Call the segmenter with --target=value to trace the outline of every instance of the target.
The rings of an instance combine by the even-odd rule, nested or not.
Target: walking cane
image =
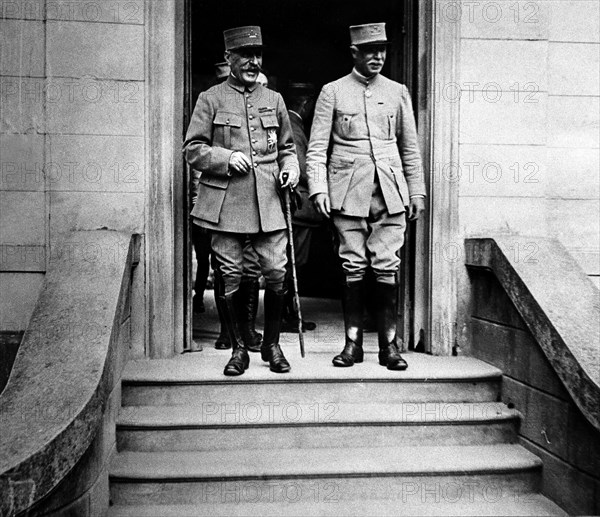
[[[285,209],[285,216],[288,233],[290,250],[291,264],[293,281],[294,295],[294,304],[298,314],[298,318],[299,340],[301,356],[303,359],[305,355],[303,329],[302,330],[303,323],[298,286],[295,257],[295,252],[293,236],[292,219],[291,209],[290,194],[292,187],[284,189]],[[282,175],[283,182],[285,183],[290,175],[286,171]]]

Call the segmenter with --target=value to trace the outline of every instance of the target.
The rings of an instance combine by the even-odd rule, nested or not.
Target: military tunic
[[[281,170],[290,169],[298,170],[298,166],[289,118],[281,95],[258,84],[247,87],[230,75],[226,81],[200,94],[187,132],[184,148],[186,159],[192,168],[203,171],[199,182],[198,201],[191,213],[197,225],[213,230],[244,234],[281,230],[286,228],[279,190],[279,175]],[[233,151],[242,151],[252,162],[252,170],[246,175],[230,172],[229,161]]]
[[[369,80],[353,70],[351,74],[324,86],[316,104],[307,159],[307,170],[311,197],[318,193],[329,193],[332,208],[350,216],[366,217],[369,212],[372,185],[376,173],[389,214],[401,213],[409,203],[411,195],[425,195],[421,156],[418,146],[416,127],[410,96],[406,87],[379,74]],[[329,163],[327,157],[331,140],[331,155]]]
[[[324,86],[316,104],[307,159],[307,169],[310,197],[320,193],[328,194],[331,204],[332,218],[340,239],[339,255],[348,281],[361,280],[370,264],[378,280],[391,282],[399,266],[399,252],[404,240],[405,220],[404,213],[412,195],[426,195],[422,167],[411,100],[406,87],[379,74],[367,79],[354,69],[351,74]]]

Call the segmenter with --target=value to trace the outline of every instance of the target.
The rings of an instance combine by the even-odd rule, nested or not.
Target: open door
[[[348,31],[349,25],[380,21],[386,21],[388,36],[392,41],[383,73],[388,77],[407,85],[415,101],[417,97],[418,2],[414,0],[386,0],[368,3],[356,0],[296,0],[292,1],[262,0],[259,7],[248,0],[232,0],[225,2],[214,0],[188,0],[187,7],[186,90],[185,121],[189,121],[198,94],[216,83],[214,64],[223,60],[223,29],[244,25],[260,25],[266,47],[263,54],[263,65],[269,78],[269,87],[281,92],[284,97],[289,84],[294,82],[313,83],[317,95],[323,85],[349,73],[352,68]],[[415,234],[413,225],[409,224],[402,256],[400,276],[398,330],[405,349],[413,348],[420,336],[414,336],[413,323],[415,290],[420,288],[420,280],[415,277]],[[313,238],[313,246],[321,246],[316,260],[309,264],[300,279],[302,295],[329,297],[338,297],[334,283],[339,267],[333,254],[330,240],[326,232]],[[193,258],[189,244],[184,255],[187,259],[186,330],[190,338],[186,348],[193,349],[191,337],[192,321],[191,301],[193,280],[192,274]]]

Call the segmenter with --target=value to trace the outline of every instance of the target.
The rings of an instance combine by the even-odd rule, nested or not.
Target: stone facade
[[[442,165],[435,171],[438,179],[459,181],[459,214],[461,235],[483,235],[487,232],[512,232],[533,237],[528,249],[515,249],[515,256],[535,258],[537,235],[557,237],[575,257],[586,272],[598,286],[600,273],[599,78],[600,35],[599,30],[599,7],[595,1],[554,1],[486,2],[462,2],[460,10],[450,8],[449,2],[439,15],[460,20],[460,49],[458,63],[458,85],[435,93],[456,98],[460,104],[459,141],[459,168],[446,168]]]
[[[161,329],[180,326],[182,307],[159,311],[161,297],[179,298],[168,266],[146,271],[152,262],[178,265],[182,249],[165,262],[154,257],[175,242],[162,236],[179,232],[186,215],[178,213],[162,219],[151,211],[181,211],[181,193],[174,193],[181,165],[176,163],[181,130],[148,105],[183,104],[183,93],[177,92],[167,101],[165,92],[182,87],[184,73],[162,70],[160,80],[151,79],[157,68],[171,66],[161,52],[183,68],[185,54],[177,16],[152,25],[147,12],[172,9],[152,0],[117,0],[94,2],[79,0],[0,0],[1,59],[0,186],[0,290],[12,295],[0,297],[0,331],[25,330],[40,291],[50,254],[68,230],[105,228],[147,233],[153,244],[145,243],[134,283],[134,356],[143,356],[154,346],[169,348],[149,355],[164,357],[180,347],[180,333]],[[598,7],[596,1],[439,2],[434,12],[436,26],[455,24],[457,51],[453,84],[433,84],[427,94],[431,110],[453,102],[457,109],[457,163],[433,163],[430,172],[432,200],[447,181],[458,182],[459,231],[450,244],[461,246],[465,236],[495,231],[558,236],[596,283],[599,277],[600,239],[598,108]],[[423,141],[433,149],[446,144],[424,136]],[[152,44],[156,36],[172,42],[174,47]],[[534,238],[530,249],[514,251],[525,256],[536,251]],[[463,298],[461,286],[444,298]],[[172,4],[183,12],[184,0]],[[170,159],[164,158],[166,140]],[[157,295],[147,295],[157,285]]]
[[[0,70],[2,117],[0,124],[0,154],[1,158],[0,201],[2,208],[0,227],[0,289],[11,294],[0,299],[0,331],[25,330],[42,286],[47,264],[53,251],[68,231],[104,228],[144,233],[146,169],[145,146],[145,6],[143,0],[99,2],[35,0],[17,1],[1,0],[0,5],[0,31],[2,35]]]

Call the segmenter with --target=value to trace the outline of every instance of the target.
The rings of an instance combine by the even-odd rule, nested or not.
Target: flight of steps
[[[540,459],[516,443],[520,414],[498,402],[501,388],[501,371],[475,359],[406,354],[410,367],[406,372],[391,372],[376,364],[376,352],[367,353],[364,363],[348,369],[332,368],[329,353],[312,353],[302,360],[290,345],[285,350],[293,366],[291,374],[275,375],[253,353],[249,371],[239,378],[226,378],[220,373],[229,353],[206,348],[204,352],[167,360],[130,362],[123,381],[122,408],[117,424],[117,452],[110,470],[111,516],[292,515],[564,515],[560,508],[539,494],[542,465]]]

